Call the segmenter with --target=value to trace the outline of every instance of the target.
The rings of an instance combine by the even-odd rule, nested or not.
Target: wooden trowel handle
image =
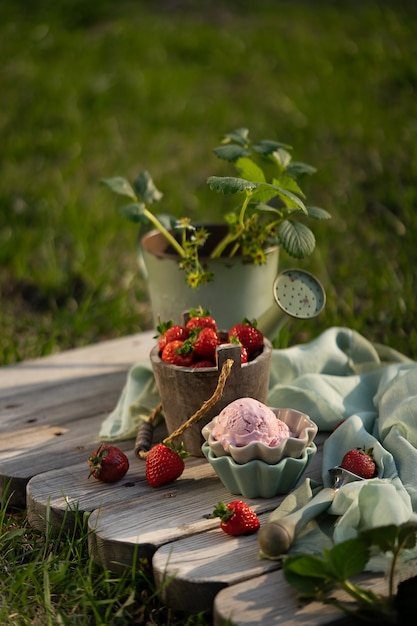
[[[305,505],[296,511],[280,519],[268,521],[265,525],[261,527],[258,533],[258,540],[260,548],[266,557],[273,558],[277,558],[288,551],[292,544],[297,534],[313,519],[328,508],[332,502],[336,493],[334,488],[324,488]]]

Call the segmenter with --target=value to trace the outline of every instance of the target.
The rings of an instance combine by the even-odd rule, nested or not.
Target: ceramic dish
[[[217,457],[206,441],[201,448],[203,453],[224,485],[232,494],[241,495],[247,498],[254,498],[259,497],[268,498],[288,493],[296,484],[317,450],[316,446],[313,441],[309,446],[305,447],[300,458],[287,457],[282,459],[279,463],[272,465],[260,460],[252,460],[245,464],[236,463],[231,456],[223,456]]]
[[[269,464],[276,464],[285,457],[299,458],[303,453],[304,449],[312,443],[317,433],[318,427],[307,415],[297,410],[288,408],[280,409],[272,408],[272,410],[278,418],[287,424],[290,430],[296,436],[285,439],[276,447],[270,447],[256,441],[240,447],[229,445],[230,455],[236,463],[244,464],[256,459],[261,460]],[[217,416],[203,428],[202,433],[204,438],[210,447],[216,457],[229,456],[229,452],[225,450],[222,444],[213,438],[211,432],[216,422]]]

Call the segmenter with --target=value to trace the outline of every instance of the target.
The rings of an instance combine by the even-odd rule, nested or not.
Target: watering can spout
[[[272,341],[279,333],[289,318],[278,308],[276,304],[274,304],[257,319],[257,326],[260,331]]]
[[[318,279],[313,275],[303,270],[295,269],[288,269],[279,274],[273,283],[273,292],[275,303],[268,310],[258,317],[258,327],[268,338],[275,338],[289,318],[300,319],[308,319],[316,317],[324,308],[326,299],[324,288]]]

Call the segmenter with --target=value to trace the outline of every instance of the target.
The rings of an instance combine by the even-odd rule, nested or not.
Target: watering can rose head
[[[306,204],[306,197],[300,186],[300,179],[315,172],[315,168],[305,163],[293,161],[289,145],[273,140],[264,140],[254,143],[250,140],[248,128],[240,128],[225,135],[221,145],[213,150],[216,156],[231,163],[238,176],[210,176],[207,180],[209,187],[216,192],[240,197],[239,206],[225,216],[227,228],[224,236],[210,252],[210,258],[241,255],[257,266],[265,263],[265,250],[272,245],[280,245],[291,257],[300,258],[308,256],[313,252],[316,242],[313,232],[300,218],[310,218],[318,220],[329,219],[331,215],[324,209]],[[184,271],[188,285],[193,288],[213,280],[213,274],[205,269],[200,259],[200,254],[210,235],[209,231],[202,227],[195,227],[187,216],[180,219],[167,215],[153,213],[150,207],[164,196],[157,188],[149,172],[143,170],[131,185],[123,176],[103,179],[103,183],[116,193],[129,198],[132,202],[121,207],[120,212],[132,222],[151,224],[162,234],[178,256],[180,268]]]

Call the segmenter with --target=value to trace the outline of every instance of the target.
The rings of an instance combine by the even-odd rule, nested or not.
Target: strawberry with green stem
[[[239,342],[246,348],[249,358],[251,358],[263,349],[264,341],[263,333],[257,328],[257,324],[255,320],[251,321],[245,319],[240,323],[236,324],[229,329],[228,335],[229,341],[237,340]]]
[[[185,467],[184,460],[189,454],[183,449],[183,443],[177,451],[170,443],[160,443],[153,446],[146,456],[146,460],[145,473],[148,484],[153,487],[158,487],[174,481],[181,476]]]
[[[343,468],[364,479],[369,479],[376,476],[376,464],[373,455],[373,448],[366,450],[363,448],[357,448],[348,451],[344,456],[340,465]]]
[[[107,483],[116,482],[125,476],[129,468],[129,461],[126,455],[118,447],[111,445],[101,444],[98,449],[91,453],[88,459],[88,463],[90,468],[90,472],[88,477],[92,476],[96,479]]]
[[[210,315],[210,311],[209,311],[201,307],[189,310],[189,318],[186,323],[185,326],[187,330],[191,331],[197,328],[207,327],[211,328],[215,331],[217,331],[217,324],[214,318]]]
[[[227,504],[219,501],[213,512],[211,517],[220,517],[220,526],[223,531],[228,534],[234,536],[246,535],[255,533],[260,527],[260,520],[254,511],[250,508],[248,504],[240,500],[235,500]]]
[[[176,324],[174,324],[172,320],[168,320],[170,321],[162,322],[160,321],[156,328],[158,334],[154,337],[158,339],[158,346],[160,351],[162,351],[166,345],[172,341],[177,340],[185,341],[189,335],[189,331],[183,326]]]
[[[193,361],[193,347],[190,341],[175,340],[168,343],[163,349],[161,355],[161,360],[169,364],[178,366],[189,367]]]

